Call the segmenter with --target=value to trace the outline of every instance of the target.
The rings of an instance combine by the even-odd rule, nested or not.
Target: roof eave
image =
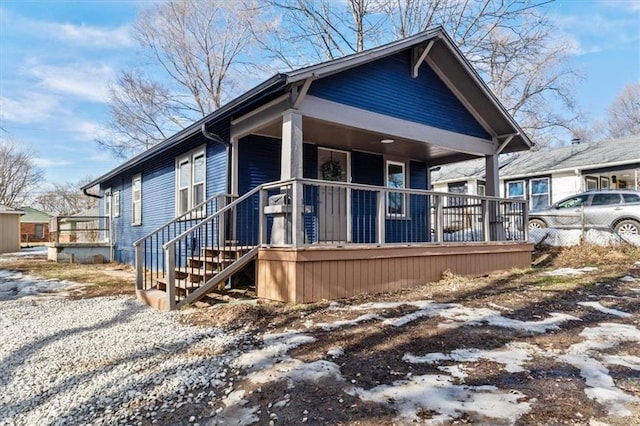
[[[178,142],[200,132],[202,125],[208,126],[218,120],[224,119],[227,115],[231,115],[236,108],[240,108],[245,104],[250,102],[273,90],[277,90],[287,85],[286,75],[282,74],[276,74],[276,75],[226,104],[221,108],[206,116],[156,145],[141,153],[96,179],[79,188],[83,191],[100,184],[160,154],[173,147]]]

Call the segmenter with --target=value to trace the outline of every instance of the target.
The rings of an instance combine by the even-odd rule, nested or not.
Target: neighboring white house
[[[578,143],[550,150],[521,152],[502,156],[499,161],[500,169],[500,196],[517,199],[527,198],[530,209],[546,207],[555,202],[574,194],[589,190],[609,189],[640,189],[640,135],[586,144]],[[432,169],[431,178],[432,188],[437,191],[484,195],[484,161],[473,160],[464,162],[451,164]]]

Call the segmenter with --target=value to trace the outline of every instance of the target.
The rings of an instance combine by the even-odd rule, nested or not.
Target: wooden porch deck
[[[408,288],[439,280],[446,269],[457,275],[480,276],[491,272],[530,267],[533,244],[521,242],[490,242],[472,243],[467,242],[459,244],[439,244],[383,246],[318,246],[299,248],[261,248],[258,253],[256,269],[256,289],[257,297],[291,303],[304,303],[348,297],[363,293],[376,293]]]

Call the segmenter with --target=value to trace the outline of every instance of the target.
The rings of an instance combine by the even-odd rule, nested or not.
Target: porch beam
[[[457,151],[473,155],[489,155],[495,153],[495,145],[494,141],[483,139],[433,127],[422,124],[368,111],[342,104],[307,95],[302,103],[300,110],[303,115],[341,125],[391,136],[444,147]]]
[[[514,137],[518,135],[518,133],[512,133],[514,134],[504,135],[497,138],[498,139],[504,137],[506,138],[500,145],[497,150],[497,154],[500,154],[506,147],[511,141]]]
[[[304,82],[302,86],[297,94],[294,98],[292,104],[292,108],[297,110],[304,99],[310,87],[313,80],[313,78],[307,78]]]
[[[250,134],[267,125],[280,119],[283,113],[289,108],[290,100],[288,95],[283,95],[264,105],[252,111],[231,121],[231,138],[239,139]]]
[[[412,73],[412,78],[417,78],[419,74],[419,69],[420,65],[424,62],[431,49],[434,44],[434,40],[430,40],[428,44],[423,51],[419,57],[413,62]],[[414,56],[417,56],[417,48],[414,48],[413,52]]]
[[[472,105],[469,101],[449,78],[447,74],[439,68],[439,66],[433,61],[428,56],[425,60],[438,76],[452,92],[484,129],[488,133],[493,137],[497,137],[497,134],[481,115]]]

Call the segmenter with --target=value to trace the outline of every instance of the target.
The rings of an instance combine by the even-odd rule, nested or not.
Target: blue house
[[[102,211],[111,218],[115,260],[137,265],[139,298],[161,309],[174,309],[234,283],[233,276],[252,264],[257,296],[287,302],[305,302],[408,287],[439,279],[445,269],[460,274],[475,274],[530,265],[531,246],[526,239],[526,206],[519,200],[499,199],[498,154],[529,149],[533,145],[440,27],[412,37],[335,60],[274,76],[199,121],[86,185],[83,190],[99,186]],[[485,196],[430,192],[430,171],[441,165],[474,158],[484,158],[487,171]],[[447,223],[461,218],[469,225],[456,234],[444,233]]]

